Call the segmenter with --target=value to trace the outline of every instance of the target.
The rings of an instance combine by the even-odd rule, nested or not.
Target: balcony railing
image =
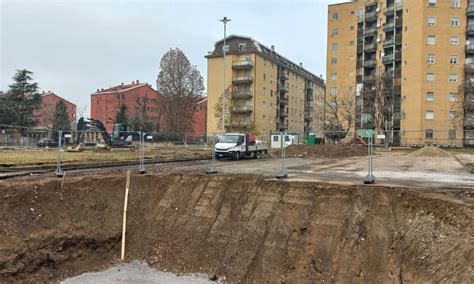
[[[313,101],[314,100],[314,96],[312,92],[310,93],[306,93],[306,100],[309,101]]]
[[[466,34],[469,35],[474,35],[474,24],[468,24],[466,27]]]
[[[232,64],[232,67],[235,69],[239,69],[252,68],[253,66],[253,62],[250,60],[242,60],[238,61],[234,61]]]
[[[473,111],[474,109],[474,94],[467,94],[465,98],[465,105],[467,110]]]
[[[395,44],[397,45],[401,45],[402,43],[402,34],[398,34],[396,35],[395,36]]]
[[[249,75],[245,75],[247,76],[233,76],[232,78],[232,82],[237,84],[252,83],[253,81],[253,76]]]
[[[394,59],[394,55],[392,54],[388,55],[384,55],[382,58],[382,60],[384,64],[388,64],[393,63]]]
[[[249,127],[251,125],[251,121],[234,121],[231,123],[233,127]]]
[[[288,124],[287,123],[283,123],[279,125],[279,129],[282,130],[287,130],[288,128]]]
[[[232,107],[232,112],[235,113],[249,113],[253,111],[253,107],[251,106],[234,106],[236,107]]]
[[[473,71],[474,69],[474,63],[468,63],[466,64],[465,65],[465,69],[471,71]]]
[[[235,91],[237,92],[232,92],[232,99],[251,99],[252,97],[252,91]]]
[[[368,68],[375,67],[376,65],[376,60],[374,59],[368,59],[370,60],[365,60],[363,66],[364,64],[364,67]]]
[[[394,12],[399,10],[403,8],[403,3],[401,2],[399,2],[395,4],[385,8],[384,10],[384,14],[386,15],[389,14],[393,14]]]
[[[390,46],[395,44],[395,38],[389,38],[391,39],[387,39],[383,42],[383,46],[385,47]]]
[[[472,4],[468,6],[466,11],[466,15],[469,17],[470,17],[474,16],[474,4],[473,6]]]
[[[377,15],[375,11],[374,12],[370,12],[365,14],[365,18],[366,22],[373,22],[377,20]]]
[[[286,111],[280,111],[279,114],[280,117],[288,117],[288,112]]]
[[[394,22],[389,22],[384,24],[383,27],[384,31],[390,30],[394,28],[395,28],[395,22],[393,21]]]
[[[369,44],[365,44],[364,49],[365,52],[372,51],[376,50],[376,43],[367,43]]]
[[[374,80],[376,80],[376,76],[374,75],[368,75],[364,76],[364,80],[363,78],[364,82],[376,81]]]
[[[289,101],[290,100],[286,97],[280,97],[279,101],[280,103],[280,105],[288,105]]]
[[[367,35],[372,34],[376,34],[377,32],[377,27],[370,27],[372,28],[367,28],[364,30],[364,34]]]
[[[305,121],[309,121],[309,122],[313,121],[312,113],[310,112],[305,112],[304,115],[304,119]]]
[[[280,80],[285,81],[289,79],[289,77],[287,73],[286,72],[282,72],[284,73],[281,73],[280,78]]]
[[[280,86],[278,90],[279,90],[280,93],[287,93],[289,90],[288,86]]]
[[[466,47],[466,53],[473,54],[474,54],[474,44],[467,44]]]

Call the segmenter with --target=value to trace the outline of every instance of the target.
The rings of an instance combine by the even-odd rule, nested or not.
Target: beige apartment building
[[[296,64],[276,52],[274,46],[268,48],[250,37],[231,35],[226,38],[225,75],[225,84],[224,79],[223,40],[216,42],[214,50],[207,55],[208,65],[207,84],[208,98],[207,133],[220,133],[222,128],[220,113],[224,84],[227,90],[226,111],[229,117],[226,121],[226,131],[254,131],[260,135],[265,136],[273,132],[285,131],[305,137],[307,133],[320,131],[322,127],[324,103],[325,87],[323,79],[304,69],[302,63]]]
[[[352,95],[355,105],[355,121],[353,129],[361,133],[366,129],[373,129],[379,134],[385,134],[390,143],[408,145],[420,144],[463,145],[474,146],[474,95],[470,94],[474,88],[469,88],[474,79],[470,79],[474,66],[474,0],[356,0],[345,3],[329,5],[328,12],[328,24],[326,97],[337,95],[341,90]]]

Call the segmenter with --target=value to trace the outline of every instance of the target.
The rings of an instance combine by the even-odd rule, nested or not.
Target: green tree
[[[26,70],[18,70],[13,77],[13,84],[9,85],[9,89],[6,94],[2,95],[0,98],[0,124],[8,124],[26,127],[30,127],[35,126],[37,122],[33,114],[34,110],[40,107],[41,101],[41,97],[38,93],[38,84],[32,82],[32,78],[33,72]]]
[[[66,105],[63,100],[60,100],[56,105],[54,114],[53,115],[53,119],[52,123],[53,125],[53,129],[64,130],[70,130],[70,123]]]
[[[115,118],[115,123],[128,123],[129,119],[128,118],[127,111],[128,109],[126,105],[125,104],[121,104]]]

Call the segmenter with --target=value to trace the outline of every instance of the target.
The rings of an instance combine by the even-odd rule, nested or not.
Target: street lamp
[[[231,21],[231,20],[226,17],[222,17],[224,18],[219,21],[223,22],[224,26],[224,32],[223,53],[223,92],[222,107],[221,130],[221,134],[224,135],[225,131],[225,110],[226,90],[226,78],[225,74],[226,70],[226,64],[225,60],[226,52],[226,24]]]

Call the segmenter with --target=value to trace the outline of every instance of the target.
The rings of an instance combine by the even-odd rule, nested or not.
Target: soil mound
[[[451,157],[452,155],[448,152],[435,146],[426,146],[416,151],[409,154],[409,156],[416,157]]]
[[[463,192],[451,195],[437,191],[424,192],[390,188],[325,185],[321,184],[271,181],[248,175],[153,175],[132,175],[128,211],[126,261],[141,260],[162,271],[216,275],[230,283],[313,283],[350,281],[364,283],[435,283],[439,282],[472,283],[473,261],[471,237],[474,212],[470,195],[462,200]],[[0,283],[23,282],[52,282],[85,272],[101,270],[116,262],[120,254],[120,247],[125,179],[123,172],[99,176],[87,175],[79,177],[69,176],[62,190],[60,179],[47,180],[39,185],[37,176],[0,182]]]
[[[342,146],[344,145],[328,144],[324,144],[320,145],[289,145],[286,149],[286,157],[301,157],[324,158],[335,158],[342,157],[363,156],[367,155],[367,148],[362,146],[352,145]],[[281,150],[277,150],[273,152],[275,156],[280,157]]]

